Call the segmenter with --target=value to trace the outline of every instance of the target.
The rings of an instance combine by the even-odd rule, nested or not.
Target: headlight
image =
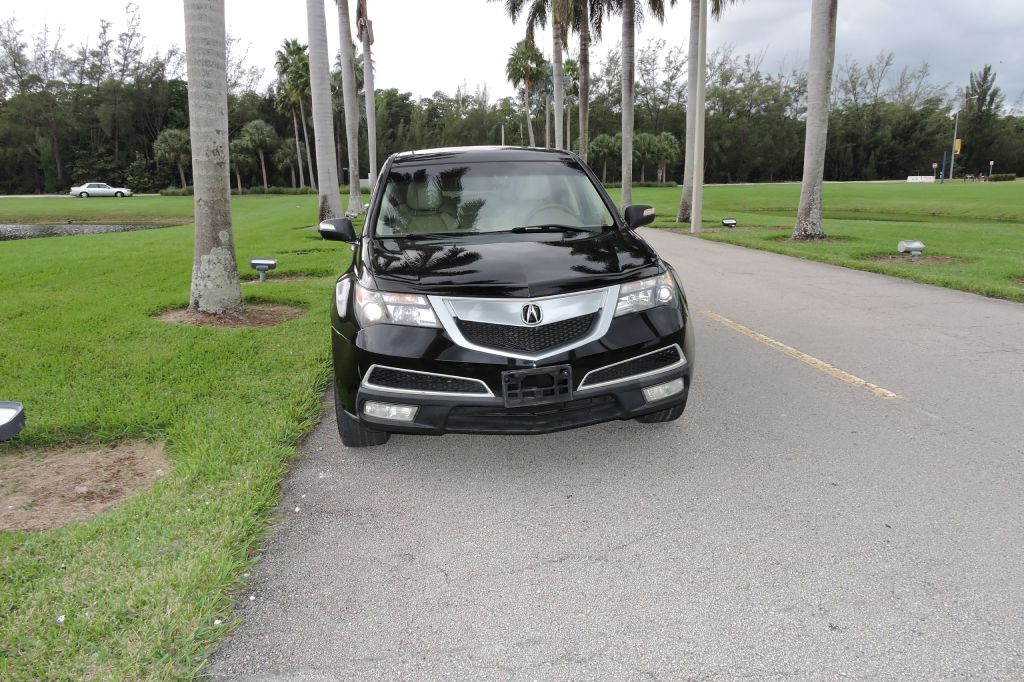
[[[364,328],[376,324],[385,323],[421,327],[440,327],[439,323],[430,304],[424,296],[411,294],[402,294],[374,291],[355,284],[355,317],[360,326]],[[343,313],[339,304],[339,314]]]
[[[641,311],[662,305],[676,304],[675,285],[672,275],[667,272],[659,276],[620,285],[619,296],[616,307],[615,316]]]

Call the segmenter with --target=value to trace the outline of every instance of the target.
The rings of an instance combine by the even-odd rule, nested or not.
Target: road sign
[[[958,137],[955,141],[955,144],[954,149],[956,154],[960,154],[961,153],[962,145],[962,139]]]

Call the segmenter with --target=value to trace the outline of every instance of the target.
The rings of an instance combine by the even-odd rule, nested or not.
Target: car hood
[[[596,288],[655,274],[661,270],[657,256],[647,243],[630,230],[610,229],[598,233],[555,233],[523,234],[501,233],[426,240],[380,239],[370,241],[363,255],[363,264],[382,289],[391,291],[472,296],[538,297]]]

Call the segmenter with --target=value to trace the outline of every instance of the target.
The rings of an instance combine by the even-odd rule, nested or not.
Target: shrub
[[[988,180],[993,182],[1010,181],[1016,181],[1016,173],[998,173],[992,175],[988,177]]]
[[[184,188],[178,187],[169,187],[159,190],[159,194],[162,196],[191,196],[193,193],[193,186],[188,186]]]

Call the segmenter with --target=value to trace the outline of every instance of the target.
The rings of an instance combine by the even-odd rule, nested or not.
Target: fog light
[[[396,421],[409,422],[414,420],[418,411],[418,406],[412,405],[392,404],[373,401],[367,401],[363,407],[363,414],[376,418]]]
[[[661,400],[677,394],[683,391],[684,387],[684,383],[682,378],[678,378],[668,382],[649,387],[643,389],[645,400],[649,403]]]

